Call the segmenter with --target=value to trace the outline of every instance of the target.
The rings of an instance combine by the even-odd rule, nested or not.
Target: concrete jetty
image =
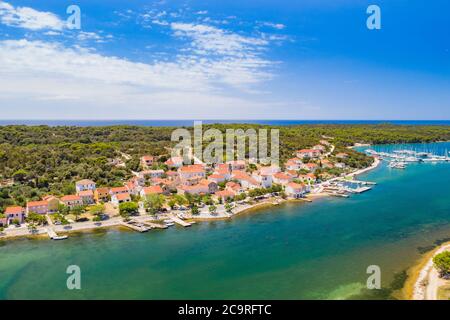
[[[188,227],[192,225],[192,223],[187,222],[182,220],[182,219],[179,218],[174,215],[170,215],[172,214],[168,215],[168,218],[172,220],[173,222],[178,224],[184,227]]]
[[[142,221],[143,224],[148,226],[152,228],[153,229],[166,229],[169,228],[165,225],[160,224],[147,221]]]
[[[63,240],[69,238],[65,235],[63,236],[59,236],[52,228],[47,228],[46,231],[50,239],[55,240]]]
[[[125,227],[126,227],[135,231],[141,232],[146,232],[150,230],[151,229],[143,225],[143,223],[129,222],[121,222],[120,224]]]

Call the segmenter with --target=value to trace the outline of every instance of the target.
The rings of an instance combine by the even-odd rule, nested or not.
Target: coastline
[[[421,258],[418,261],[415,265],[408,270],[408,278],[402,290],[404,295],[407,300],[436,300],[436,296],[439,280],[437,273],[433,265],[432,259],[435,255],[447,250],[450,250],[450,241],[435,248],[431,251],[427,253]]]
[[[271,198],[258,203],[243,205],[235,210],[231,214],[224,212],[214,215],[202,216],[198,217],[194,216],[188,217],[187,221],[201,222],[212,221],[227,220],[239,215],[246,214],[261,210],[289,202],[293,203],[298,202],[312,202],[313,200],[331,196],[329,193],[322,192],[308,194],[306,198],[302,199],[293,199]],[[114,217],[100,223],[91,221],[78,223],[70,225],[70,229],[61,225],[57,226],[52,226],[55,232],[66,235],[71,233],[82,232],[87,232],[98,229],[105,228],[120,228],[123,219],[119,217]],[[16,238],[30,237],[42,238],[47,237],[47,233],[46,228],[50,226],[40,227],[33,235],[25,226],[20,228],[14,229],[13,233],[0,235],[0,241]],[[355,171],[347,175],[353,177],[363,173],[365,173],[376,168],[382,162],[378,159],[376,157],[374,163],[369,167]],[[138,216],[134,218],[139,222],[146,221],[159,222],[150,216]]]

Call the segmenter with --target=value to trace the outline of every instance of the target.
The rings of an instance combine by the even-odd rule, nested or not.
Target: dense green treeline
[[[139,170],[139,157],[145,154],[158,155],[167,155],[169,149],[174,143],[170,141],[173,128],[167,127],[111,126],[102,127],[35,126],[1,126],[0,131],[0,180],[3,184],[9,179],[14,179],[15,185],[4,187],[0,191],[0,208],[14,203],[22,205],[29,199],[38,199],[43,195],[50,193],[58,195],[74,193],[74,181],[84,178],[92,179],[100,185],[120,185],[131,176],[131,170]],[[357,143],[406,143],[450,140],[450,126],[444,126],[362,125],[303,125],[275,127],[251,124],[216,124],[203,126],[203,132],[210,128],[216,128],[223,132],[227,129],[268,129],[275,128],[280,130],[280,157],[282,162],[291,157],[296,150],[313,146],[326,136],[336,147],[336,151],[344,151],[350,154],[347,165],[357,168],[371,164],[371,159],[345,147]]]

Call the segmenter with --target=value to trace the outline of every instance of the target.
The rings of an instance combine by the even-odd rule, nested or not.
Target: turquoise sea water
[[[143,234],[113,230],[99,231],[93,234],[72,235],[68,240],[59,242],[46,240],[26,239],[0,242],[0,299],[120,299],[181,299],[185,298],[230,299],[309,299],[388,298],[392,289],[401,286],[402,271],[414,264],[424,250],[438,240],[450,237],[450,163],[436,164],[414,164],[403,170],[388,169],[385,164],[358,178],[378,182],[377,186],[369,192],[346,199],[326,198],[303,204],[289,204],[241,216],[229,221],[199,223],[188,229],[175,228]],[[367,279],[366,268],[370,265],[380,265],[382,273],[383,291],[363,290]],[[74,264],[80,266],[82,274],[82,290],[72,292],[66,288],[66,267]],[[450,143],[413,146],[442,154],[450,147]],[[413,145],[375,147],[379,150],[402,149]]]

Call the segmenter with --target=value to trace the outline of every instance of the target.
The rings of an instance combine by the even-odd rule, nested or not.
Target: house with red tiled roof
[[[177,187],[177,193],[180,194],[185,194],[200,195],[204,194],[205,195],[209,193],[209,188],[207,185],[197,184],[195,185],[190,186],[186,185],[181,185]]]
[[[91,190],[88,190],[84,191],[78,192],[78,196],[81,198],[84,205],[89,205],[94,203],[94,192]]]
[[[273,179],[274,183],[278,184],[285,185],[292,181],[294,179],[289,175],[287,175],[287,174],[283,172],[280,172],[273,175]]]
[[[47,201],[48,207],[48,213],[55,213],[58,211],[60,203],[60,200],[56,197],[52,195],[48,195],[42,198],[44,199],[42,200]]]
[[[225,180],[229,180],[231,177],[231,169],[229,164],[225,164],[221,163],[223,164],[216,164],[215,168],[214,169],[214,174],[220,175],[225,177]]]
[[[177,171],[181,180],[186,180],[192,177],[198,177],[205,178],[206,176],[206,172],[203,166],[201,165],[186,165],[188,166],[183,166],[178,169]]]
[[[115,195],[116,194],[129,194],[129,191],[127,187],[125,186],[121,186],[123,187],[114,187],[109,189],[109,192],[111,196]]]
[[[258,188],[261,186],[260,185],[257,180],[250,176],[250,175],[243,171],[233,171],[232,174],[232,178],[233,180],[237,180],[244,189],[251,189]]]
[[[210,194],[215,193],[218,189],[218,184],[216,182],[205,179],[204,179],[199,182],[200,186],[201,185],[207,186],[208,188],[208,193]]]
[[[83,202],[82,198],[78,195],[67,195],[62,197],[61,196],[60,200],[63,204],[71,209],[72,209],[78,206],[83,206]]]
[[[218,184],[218,183],[225,182],[227,180],[225,175],[223,174],[219,174],[215,173],[209,176],[208,175],[208,180],[212,181]]]
[[[170,168],[179,168],[183,166],[183,158],[181,157],[172,157],[166,161],[165,164]]]
[[[145,187],[140,191],[140,196],[144,198],[152,194],[163,194],[164,192],[164,191],[162,187],[158,185],[155,186]]]
[[[122,203],[131,202],[131,198],[129,193],[119,193],[111,196],[111,202],[112,204],[117,206]]]
[[[302,163],[299,158],[293,158],[286,161],[285,166],[287,170],[299,170]]]
[[[48,207],[48,202],[46,201],[30,201],[32,202],[27,202],[26,209],[26,214],[28,215],[31,213],[43,214],[47,214],[49,210]]]
[[[6,208],[4,213],[5,217],[3,223],[1,221],[0,224],[3,224],[3,226],[8,225],[12,223],[12,221],[16,220],[20,222],[18,223],[23,223],[25,219],[25,208],[18,206],[11,206]]]
[[[301,167],[302,170],[306,170],[310,172],[314,172],[320,167],[317,164],[313,163],[305,163],[307,164],[302,164]]]
[[[252,174],[252,178],[253,178],[260,184],[262,188],[269,188],[272,186],[273,180],[273,175],[268,172],[266,173],[261,172],[261,170],[260,170],[258,171],[257,171]]]
[[[154,165],[155,160],[155,157],[148,155],[143,155],[140,160],[142,168],[145,169],[147,169]]]
[[[225,190],[227,190],[231,191],[236,194],[240,194],[244,192],[246,192],[245,191],[240,184],[232,181],[226,183]]]
[[[105,187],[101,187],[103,188],[97,188],[94,192],[94,198],[96,202],[108,202],[109,200],[110,193],[109,192],[109,188]]]
[[[288,196],[294,198],[300,198],[304,196],[306,194],[307,190],[306,185],[292,182],[291,182],[286,185],[285,191]]]
[[[303,150],[298,150],[296,153],[297,158],[301,159],[308,158],[316,158],[320,156],[321,152],[321,151],[313,149],[301,149]]]

